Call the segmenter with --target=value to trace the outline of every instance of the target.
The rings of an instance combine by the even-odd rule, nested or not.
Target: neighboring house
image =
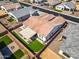
[[[37,36],[44,42],[45,42],[53,37],[59,30],[60,29],[64,26],[65,22],[64,18],[60,17],[55,17],[54,15],[50,14],[45,14],[47,15],[39,16],[33,16],[31,17],[23,23],[24,26],[28,26],[29,27],[33,30],[37,32]]]
[[[79,52],[78,54],[79,50],[79,32],[78,34],[79,30],[79,25],[77,25],[73,26],[70,30],[70,28],[69,26],[63,34],[66,38],[64,40],[60,47],[59,54],[63,56],[67,59],[79,59]]]
[[[7,3],[9,4],[3,5],[2,4],[1,9],[5,11],[7,13],[11,11],[17,10],[21,8],[22,8],[20,4],[18,3],[9,3],[11,4]]]
[[[25,38],[26,41],[26,39],[30,40],[28,39],[34,40],[36,35],[36,32],[31,29],[27,27],[28,28],[26,28],[21,31],[20,30],[20,35]]]
[[[76,9],[76,5],[74,3],[70,2],[64,2],[63,4],[65,8],[69,10],[69,11],[74,10]]]
[[[11,17],[18,22],[18,21],[22,21],[25,20],[31,16],[36,14],[37,12],[37,10],[35,10],[30,7],[25,7],[23,8],[18,10],[12,11],[8,13],[10,17]]]
[[[63,2],[63,3],[56,6],[55,8],[58,10],[65,10],[74,11],[76,9],[76,5],[74,3],[70,2]]]

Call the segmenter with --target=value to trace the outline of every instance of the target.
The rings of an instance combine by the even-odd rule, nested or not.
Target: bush
[[[13,22],[15,20],[11,17],[8,19],[6,19],[10,22]]]

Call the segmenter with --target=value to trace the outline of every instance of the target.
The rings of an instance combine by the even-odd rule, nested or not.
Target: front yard
[[[24,41],[17,33],[13,32],[12,32],[15,37],[23,43],[23,44],[29,48],[29,50],[32,50],[34,52],[38,52],[45,47],[44,46],[44,45],[37,40],[38,38],[33,41],[30,43],[29,44]]]

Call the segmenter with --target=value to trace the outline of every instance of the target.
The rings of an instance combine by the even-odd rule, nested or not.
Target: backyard
[[[20,49],[18,50],[13,54],[11,55],[10,59],[20,59],[23,55],[24,57],[24,54]]]
[[[37,40],[39,38],[36,39],[32,42],[29,44],[28,43],[28,47],[34,51],[35,52],[37,52],[41,50],[44,46],[44,45]]]
[[[0,48],[2,48],[6,46],[12,42],[12,41],[7,35],[5,36],[4,36],[0,38]]]
[[[39,52],[43,47],[44,49],[44,45],[37,40],[39,38],[37,38],[33,41],[30,43],[29,44],[24,41],[17,33],[13,32],[12,32],[15,37],[20,40],[23,44],[29,48],[29,50],[32,50],[34,52]]]

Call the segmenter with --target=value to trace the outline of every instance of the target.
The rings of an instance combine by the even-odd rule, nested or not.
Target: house
[[[36,32],[37,32],[37,36],[44,42],[45,42],[51,38],[56,34],[57,31],[58,33],[59,29],[60,29],[64,26],[65,22],[64,18],[60,17],[55,17],[54,15],[50,14],[46,14],[42,16],[33,16],[31,17],[22,24],[25,26],[27,26]]]
[[[11,11],[17,10],[22,8],[20,4],[18,3],[11,3],[9,4],[3,5],[1,6],[1,10],[3,10],[7,13]]]
[[[25,7],[23,8],[18,10],[12,11],[8,13],[10,17],[11,17],[18,22],[18,21],[22,21],[28,18],[33,15],[36,15],[37,11],[38,10],[33,9],[30,7]]]
[[[64,40],[59,49],[59,54],[63,56],[67,59],[79,59],[79,52],[78,54],[79,50],[79,32],[78,34],[79,30],[79,25],[77,24],[71,28],[70,27],[66,28],[66,29],[63,34],[66,38],[64,38]],[[70,29],[69,30],[69,28],[70,28]]]
[[[76,5],[72,2],[63,2],[62,4],[56,5],[55,9],[56,8],[58,10],[67,10],[71,11],[76,9]]]
[[[34,36],[36,36],[36,32],[32,30],[33,29],[26,27],[28,28],[26,28],[21,31],[20,30],[20,35],[24,37],[24,38],[29,40],[30,39],[34,40]]]
[[[65,8],[69,10],[69,11],[74,10],[76,9],[76,5],[72,2],[64,2],[63,4]]]

